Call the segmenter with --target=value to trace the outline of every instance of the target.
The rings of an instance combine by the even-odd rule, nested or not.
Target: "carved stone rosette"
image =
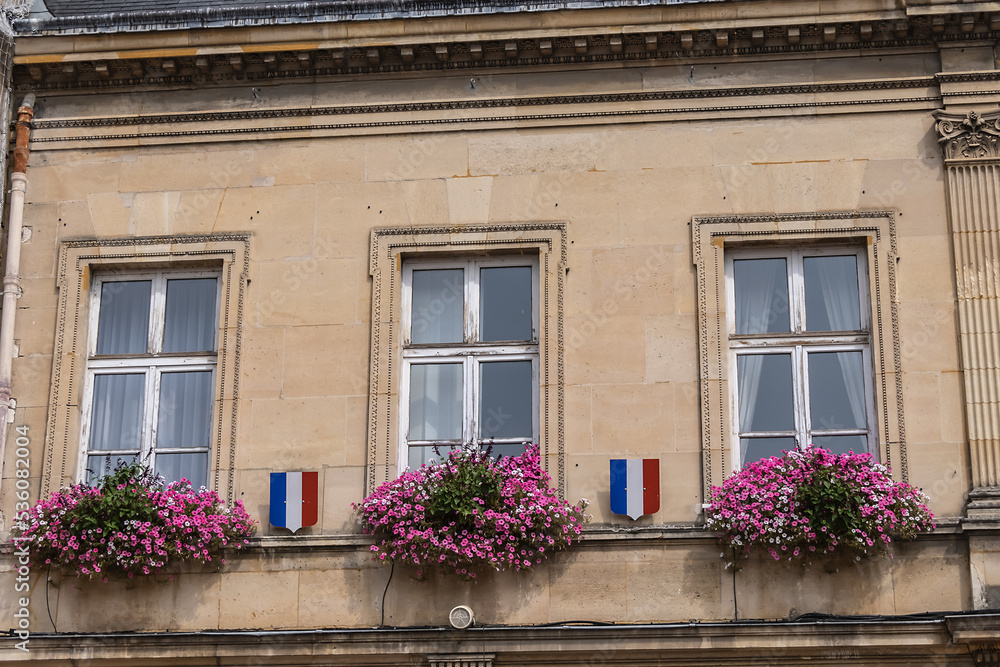
[[[970,519],[1000,520],[1000,364],[1000,359],[992,352],[1000,348],[1000,332],[995,325],[996,313],[1000,312],[1000,163],[1000,113],[980,114],[974,110],[962,115],[939,111],[934,114],[946,165],[949,214],[953,240],[966,409],[973,488],[967,510]]]

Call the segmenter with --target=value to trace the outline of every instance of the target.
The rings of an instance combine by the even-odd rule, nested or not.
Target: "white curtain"
[[[161,373],[160,379],[160,392],[156,448],[205,447],[209,446],[211,435],[211,416],[213,403],[211,371]]]
[[[776,288],[779,280],[787,280],[784,259],[765,259],[761,260],[735,260],[734,265],[735,299],[735,329],[737,334],[768,333],[768,320],[775,304]],[[763,355],[739,355],[738,363],[739,430],[746,431],[750,429],[760,387]]]
[[[207,451],[187,454],[157,454],[155,458],[155,472],[163,477],[169,482],[184,478],[191,482],[192,486],[196,489],[207,484],[208,455]]]
[[[739,407],[739,428],[741,432],[750,430],[759,392],[764,355],[754,354],[737,356]]]
[[[445,269],[443,270],[415,270],[412,274],[411,297],[411,342],[416,344],[437,343],[461,343],[464,338],[464,269]]]
[[[140,450],[142,420],[145,386],[145,375],[140,373],[129,374],[102,374],[94,377],[92,426],[89,448],[93,450]]]
[[[167,281],[163,352],[203,352],[216,350],[216,328],[217,278],[206,279],[176,279]]]
[[[856,256],[845,257],[819,257],[807,258],[803,261],[814,263],[830,331],[854,331],[860,328],[860,318]],[[861,352],[844,352],[837,354],[855,424],[863,427],[867,427],[864,390],[864,371]],[[811,331],[817,330],[811,326],[806,326]]]
[[[787,289],[781,291],[784,297],[784,303],[775,303],[780,281],[787,283],[786,265],[784,259],[763,259],[759,260],[738,260],[734,261],[735,305],[735,333],[742,334],[769,333],[769,319],[775,314],[772,309],[778,305],[784,306],[787,319]]]
[[[100,310],[98,327],[97,354],[142,354],[147,353],[148,324],[149,320],[151,281],[126,281],[106,282],[102,284]]]
[[[463,365],[455,363],[448,364],[413,364],[410,368],[409,427],[408,439],[420,441],[447,440],[458,440],[462,438],[462,385]]]

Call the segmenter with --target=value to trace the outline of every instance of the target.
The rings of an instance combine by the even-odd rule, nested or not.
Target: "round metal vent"
[[[469,606],[459,605],[452,609],[449,615],[449,619],[452,626],[457,629],[465,629],[473,625],[475,621],[473,610]]]

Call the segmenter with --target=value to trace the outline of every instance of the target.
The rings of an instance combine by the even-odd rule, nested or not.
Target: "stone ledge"
[[[891,656],[896,660],[916,663],[967,656],[966,647],[952,643],[950,629],[961,614],[940,613],[905,617],[818,617],[803,621],[711,622],[684,622],[661,624],[624,624],[513,626],[476,627],[465,630],[438,627],[264,631],[226,631],[157,633],[31,634],[31,660],[61,664],[83,658],[101,665],[133,664],[140,656],[145,664],[195,665],[230,664],[254,655],[254,664],[288,664],[287,656],[298,655],[299,664],[348,665],[387,664],[389,655],[415,657],[454,652],[460,645],[474,646],[478,654],[491,653],[502,659],[531,657],[532,664],[575,665],[601,654],[608,664],[624,665],[656,660],[658,664],[690,664],[704,659],[706,650],[713,650],[712,659],[765,660],[770,664],[799,664],[804,659],[811,663],[844,664]],[[21,664],[18,651],[0,651],[0,664]]]

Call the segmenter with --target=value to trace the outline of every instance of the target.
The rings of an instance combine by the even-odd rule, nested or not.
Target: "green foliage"
[[[473,528],[477,511],[482,511],[483,506],[490,508],[499,506],[501,501],[502,480],[497,469],[488,464],[489,456],[483,452],[471,452],[466,465],[445,468],[436,485],[429,491],[426,506],[426,515],[433,524],[443,526],[453,521],[460,528]]]
[[[813,530],[821,536],[820,545],[825,549],[836,536],[851,535],[868,528],[869,522],[861,510],[863,498],[857,487],[843,477],[839,476],[834,467],[816,467],[809,484],[803,484],[798,488],[797,495],[800,512],[808,521]]]
[[[148,522],[152,523],[157,520],[157,508],[148,501],[147,490],[162,488],[162,480],[150,469],[138,461],[128,463],[122,462],[114,471],[99,479],[95,485],[100,491],[100,495],[88,498],[89,503],[93,505],[94,513],[80,512],[80,518],[84,528],[100,528],[110,530],[127,525],[131,521],[142,523]]]

